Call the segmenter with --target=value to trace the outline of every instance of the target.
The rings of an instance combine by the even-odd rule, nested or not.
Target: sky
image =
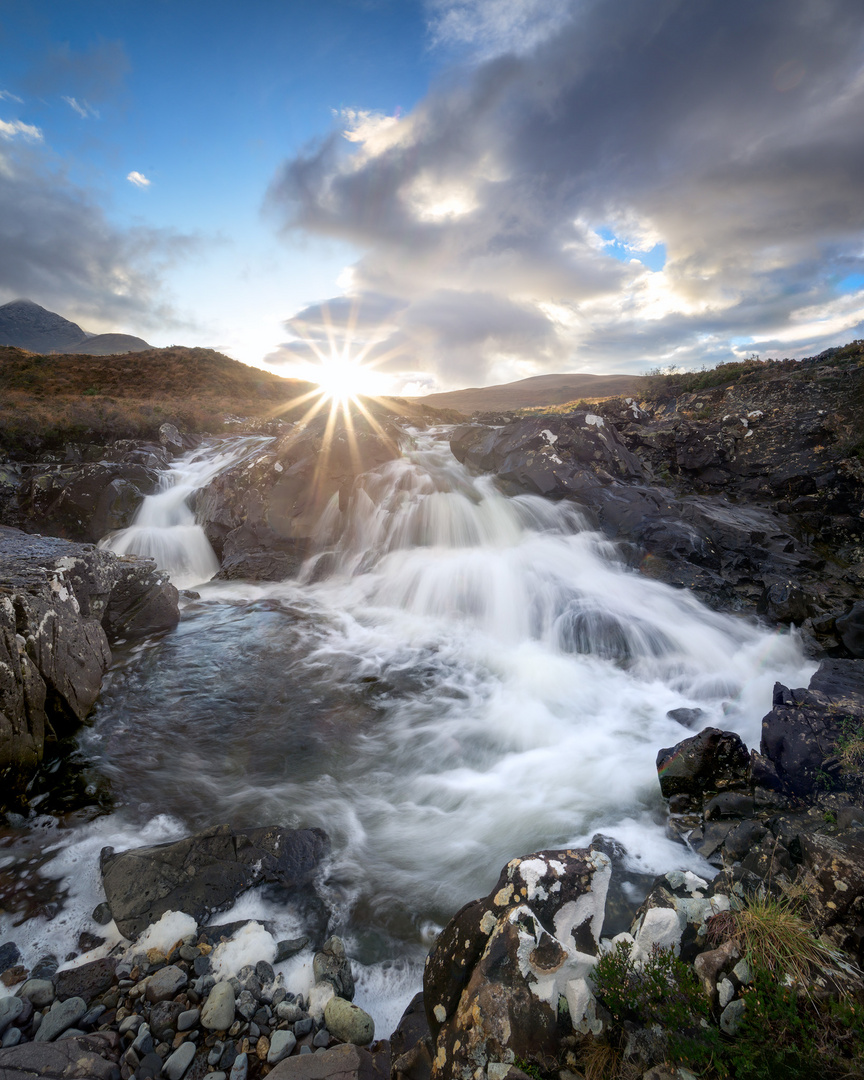
[[[662,367],[697,368],[751,355],[801,357],[864,336],[864,8],[860,0],[266,0],[0,0],[0,303],[24,296],[96,332],[132,332],[157,345],[203,345],[286,375],[299,375],[332,350],[372,366],[382,392],[416,393],[498,383],[550,372],[636,372]]]

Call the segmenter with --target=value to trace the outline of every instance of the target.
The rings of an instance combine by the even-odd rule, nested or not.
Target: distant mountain
[[[84,354],[99,356],[141,351],[152,348],[147,342],[135,336],[123,334],[88,334],[77,324],[26,299],[18,299],[0,306],[0,345],[10,345],[43,354],[49,353]]]
[[[618,375],[601,376],[583,373],[534,376],[511,383],[432,394],[411,400],[438,407],[451,408],[467,413],[559,405],[581,398],[597,398],[636,394],[640,376]]]

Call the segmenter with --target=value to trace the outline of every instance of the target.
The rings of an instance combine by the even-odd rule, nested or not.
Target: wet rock
[[[153,1004],[166,1001],[174,997],[188,982],[188,974],[174,964],[163,968],[148,978],[145,994],[146,1000]]]
[[[234,1022],[235,1012],[235,1001],[233,987],[227,982],[221,982],[216,984],[210,992],[201,1013],[201,1026],[211,1031],[227,1031]]]
[[[363,1045],[368,1045],[374,1038],[374,1021],[364,1010],[340,997],[333,997],[326,1005],[324,1015],[327,1030],[339,1041]]]
[[[225,579],[280,580],[294,575],[311,548],[311,540],[325,508],[334,496],[340,516],[346,510],[359,475],[399,456],[398,433],[388,421],[371,423],[361,416],[354,417],[352,435],[341,420],[327,434],[327,417],[321,416],[290,429],[275,445],[262,453],[252,462],[245,462],[221,474],[197,500],[197,515],[205,524],[205,531],[223,565],[216,577]]]
[[[321,859],[329,852],[329,840],[321,829],[283,830],[276,827],[239,831],[224,826],[217,826],[176,842],[115,854],[111,848],[103,849],[100,859],[103,884],[108,902],[121,933],[130,938],[136,937],[167,910],[184,911],[202,923],[211,913],[228,908],[241,893],[262,882],[273,882],[290,889],[298,888],[310,881]]]
[[[864,722],[864,660],[830,659],[823,660],[807,689],[789,689],[779,684],[775,685],[773,708],[763,719],[760,749],[763,755],[770,760],[787,790],[799,797],[810,796],[817,787],[817,778],[825,762],[836,754],[838,741],[843,737],[847,725]]]
[[[434,1042],[432,1076],[471,1079],[476,1068],[512,1055],[527,1061],[541,1060],[546,1053],[555,1053],[559,1038],[559,1002],[566,999],[573,1026],[583,1021],[583,1010],[575,1008],[596,963],[612,864],[607,853],[592,848],[541,852],[509,862],[489,896],[465,906],[441,932],[428,958],[424,978],[424,1000],[427,1019]]]
[[[0,998],[0,1036],[2,1036],[6,1029],[17,1022],[24,1012],[25,1007],[25,1003],[21,998],[13,997]]]
[[[165,1060],[162,1071],[167,1080],[181,1080],[194,1059],[196,1048],[195,1043],[185,1042]]]
[[[835,620],[835,626],[843,644],[851,656],[857,658],[864,658],[864,601],[857,601],[846,614]]]
[[[657,756],[657,767],[662,795],[666,798],[681,794],[700,796],[707,791],[722,791],[748,785],[750,756],[746,747],[738,735],[710,727],[671,748],[661,749]]]
[[[285,1030],[276,1030],[271,1036],[267,1059],[268,1063],[275,1064],[282,1060],[290,1055],[296,1045],[296,1038],[292,1031]]]
[[[31,1077],[61,1077],[65,1080],[116,1080],[117,1074],[118,1046],[112,1033],[98,1033],[67,1038],[53,1043],[35,1042],[22,1043],[17,1046],[0,1050],[0,1080],[24,1080]]]
[[[125,637],[135,631],[135,617],[128,611],[136,605],[152,608],[158,593],[160,617],[148,620],[146,630],[171,628],[179,618],[174,587],[158,578],[153,562],[132,557],[122,560],[108,552],[56,539],[32,536],[0,526],[0,725],[0,808],[16,797],[23,799],[23,787],[42,759],[46,738],[70,734],[87,716],[100,690],[102,678],[111,658],[105,627],[112,633],[122,624]],[[126,618],[115,624],[112,614],[122,593]]]
[[[286,1058],[276,1065],[268,1075],[273,1080],[388,1080],[390,1071],[389,1053],[385,1051],[375,1053],[351,1044],[343,1044],[312,1054],[303,1054]]]
[[[309,944],[309,938],[304,936],[292,939],[284,939],[277,942],[274,963],[280,963],[301,951]]]
[[[76,967],[57,972],[53,981],[56,996],[62,1000],[69,997],[80,996],[89,1002],[105,991],[116,982],[115,969],[117,960],[107,957]]]
[[[317,982],[325,982],[331,984],[336,994],[340,997],[349,1001],[353,999],[355,986],[350,961],[346,955],[343,943],[340,938],[334,936],[327,940],[320,951],[315,954],[313,961],[313,973]]]
[[[80,997],[74,997],[58,1003],[44,1016],[33,1040],[39,1042],[51,1042],[68,1029],[74,1026],[83,1016],[86,1012],[87,1008],[86,1002]]]
[[[25,981],[18,991],[18,996],[24,1000],[31,1002],[36,1008],[41,1008],[49,1004],[54,1000],[55,994],[53,982],[48,979],[31,978]]]
[[[17,964],[21,957],[20,951],[14,942],[7,942],[0,946],[0,974]]]

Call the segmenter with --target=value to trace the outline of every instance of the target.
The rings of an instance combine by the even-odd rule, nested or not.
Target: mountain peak
[[[150,346],[140,338],[119,334],[89,335],[77,324],[47,309],[27,298],[19,298],[0,306],[0,345],[10,345],[39,353],[64,352],[105,354],[111,352],[121,353],[146,349]]]

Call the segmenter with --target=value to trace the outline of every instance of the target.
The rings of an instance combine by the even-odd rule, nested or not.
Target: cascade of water
[[[226,469],[253,455],[273,439],[251,435],[240,439],[222,439],[199,446],[172,463],[160,479],[159,490],[144,499],[130,527],[107,534],[97,546],[120,555],[136,554],[153,558],[160,569],[168,573],[174,585],[181,589],[198,585],[211,579],[219,567],[219,562],[189,503],[190,497]]]

